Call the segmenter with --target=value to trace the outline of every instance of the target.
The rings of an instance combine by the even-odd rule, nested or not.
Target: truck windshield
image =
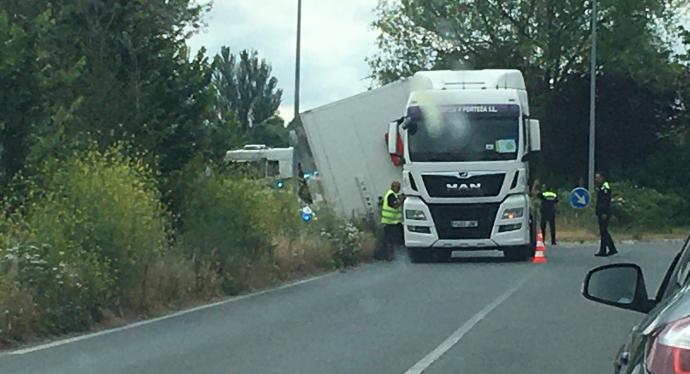
[[[513,160],[517,158],[519,141],[519,107],[515,105],[460,105],[462,106],[423,107],[413,106],[408,109],[408,114],[414,125],[408,133],[410,155],[411,161],[424,162],[444,161],[448,162]]]

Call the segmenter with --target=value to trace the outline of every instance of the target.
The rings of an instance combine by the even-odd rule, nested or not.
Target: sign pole
[[[597,0],[592,0],[592,36],[590,79],[590,99],[589,132],[589,147],[588,170],[588,187],[589,191],[594,191],[595,147],[595,116],[596,94],[596,79],[597,27]]]
[[[294,115],[296,119],[299,114],[300,98],[300,80],[301,48],[301,18],[302,0],[298,0],[297,27],[296,50],[295,82],[294,103]]]

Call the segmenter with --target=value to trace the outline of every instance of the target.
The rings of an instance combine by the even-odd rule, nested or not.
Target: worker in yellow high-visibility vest
[[[404,195],[398,195],[401,187],[400,182],[394,181],[389,189],[384,196],[382,203],[381,214],[381,222],[384,227],[384,235],[385,257],[387,261],[392,261],[394,258],[395,249],[397,245],[401,244],[403,235],[402,228],[402,207],[405,197]]]

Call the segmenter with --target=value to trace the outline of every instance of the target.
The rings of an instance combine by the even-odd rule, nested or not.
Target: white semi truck
[[[530,117],[528,97],[522,73],[516,70],[477,70],[473,71],[420,71],[412,77],[300,114],[314,161],[320,173],[325,200],[345,217],[368,215],[378,217],[377,198],[384,194],[394,180],[402,180],[402,191],[407,197],[403,207],[404,243],[413,262],[449,256],[453,250],[502,250],[507,258],[526,259],[534,253],[535,229],[529,196],[529,154],[540,150],[540,130],[538,121]]]

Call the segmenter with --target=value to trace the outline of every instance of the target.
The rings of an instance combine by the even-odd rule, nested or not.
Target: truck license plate
[[[478,227],[478,221],[474,220],[476,221],[451,221],[451,226],[454,228],[474,228]]]

